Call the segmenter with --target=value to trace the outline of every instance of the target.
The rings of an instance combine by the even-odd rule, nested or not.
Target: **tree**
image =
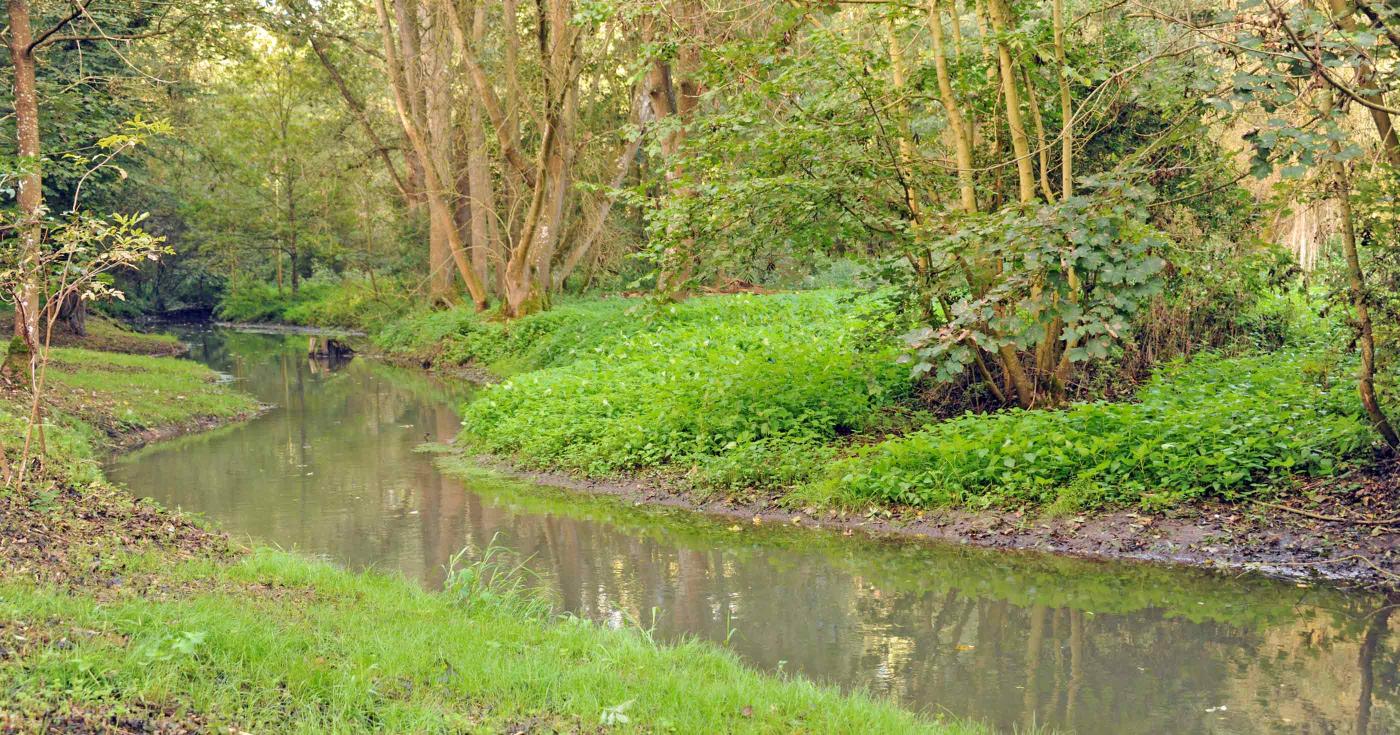
[[[1230,88],[1212,101],[1224,109],[1262,110],[1268,118],[1247,137],[1254,147],[1254,173],[1264,176],[1282,164],[1282,176],[1296,180],[1316,171],[1313,181],[1337,200],[1341,215],[1340,232],[1346,304],[1350,309],[1358,356],[1357,389],[1370,421],[1390,448],[1400,447],[1400,436],[1387,416],[1377,389],[1377,331],[1371,315],[1378,299],[1368,286],[1368,274],[1359,245],[1363,239],[1354,205],[1354,170],[1372,170],[1383,176],[1393,176],[1394,166],[1400,165],[1400,144],[1390,116],[1400,113],[1386,99],[1400,82],[1397,66],[1400,50],[1400,9],[1381,4],[1330,0],[1322,4],[1298,1],[1268,0],[1245,11],[1223,13],[1210,28],[1174,17],[1173,22],[1190,27],[1231,60],[1236,68]],[[1359,124],[1349,112],[1358,107],[1364,109],[1368,124]]]

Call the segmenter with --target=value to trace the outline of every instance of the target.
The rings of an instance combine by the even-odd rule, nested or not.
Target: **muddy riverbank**
[[[522,480],[621,499],[626,502],[682,508],[752,524],[786,524],[893,537],[928,539],[998,549],[1028,550],[1110,560],[1125,560],[1255,572],[1290,580],[1331,582],[1400,590],[1400,517],[1391,525],[1370,515],[1368,508],[1400,508],[1400,474],[1391,463],[1348,478],[1319,483],[1311,494],[1316,502],[1309,508],[1249,502],[1193,504],[1156,515],[1129,509],[1056,515],[1010,510],[927,510],[893,507],[865,511],[792,507],[780,497],[756,493],[729,495],[696,492],[664,474],[614,479],[589,479],[558,472],[525,469],[497,456],[471,456],[473,464]]]

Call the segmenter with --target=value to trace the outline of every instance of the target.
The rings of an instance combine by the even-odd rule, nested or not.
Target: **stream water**
[[[1400,733],[1400,616],[1382,596],[1270,580],[1138,564],[1119,564],[924,543],[898,543],[792,528],[752,527],[476,475],[459,480],[438,471],[420,444],[449,441],[459,425],[454,407],[470,397],[417,372],[357,359],[336,368],[306,359],[306,338],[198,328],[185,332],[195,358],[232,377],[239,387],[277,407],[252,422],[161,444],[117,460],[108,473],[137,494],[204,515],[236,534],[326,557],[349,566],[397,571],[430,586],[441,584],[449,558],[464,547],[475,558],[494,540],[533,569],[561,609],[611,624],[651,626],[662,639],[690,635],[723,643],[756,666],[892,697],[908,708],[980,719],[1007,731],[1033,724],[1082,733]]]

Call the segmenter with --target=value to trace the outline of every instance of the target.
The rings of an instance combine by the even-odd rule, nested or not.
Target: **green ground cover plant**
[[[1084,402],[1060,411],[1012,410],[986,415],[967,415],[871,446],[830,467],[825,477],[799,493],[800,497],[850,505],[874,502],[932,507],[945,506],[979,507],[1059,504],[1069,510],[1124,502],[1158,508],[1198,498],[1232,499],[1278,485],[1293,477],[1336,473],[1340,464],[1363,453],[1375,440],[1350,383],[1333,376],[1316,352],[1293,347],[1273,353],[1235,357],[1205,354],[1166,366],[1141,390],[1135,402]]]
[[[1130,400],[1080,402],[1058,410],[1035,409],[966,414],[935,423],[913,397],[907,371],[893,363],[899,352],[889,337],[899,324],[878,298],[825,292],[707,297],[661,308],[621,299],[582,301],[506,324],[458,311],[412,316],[380,334],[381,348],[406,351],[437,344],[450,359],[506,368],[512,379],[479,392],[464,408],[463,441],[470,450],[506,455],[529,465],[603,475],[662,469],[701,489],[766,489],[789,493],[792,502],[853,506],[876,503],[932,507],[1053,506],[1066,510],[1129,504],[1155,510],[1201,498],[1233,499],[1278,488],[1293,478],[1330,475],[1364,454],[1375,438],[1346,376],[1351,368],[1330,361],[1328,322],[1305,316],[1269,327],[1274,351],[1262,352],[1250,343],[1165,364]]]
[[[529,349],[508,351],[552,366],[524,373],[484,390],[464,408],[464,439],[474,448],[513,455],[528,462],[600,474],[659,466],[696,467],[733,484],[786,482],[802,476],[835,437],[862,431],[883,407],[899,399],[909,387],[908,370],[896,364],[890,318],[876,299],[852,299],[836,291],[762,296],[740,295],[699,298],[657,310],[639,327],[615,328],[607,310],[554,311],[551,319],[601,318],[585,326],[543,330]]]

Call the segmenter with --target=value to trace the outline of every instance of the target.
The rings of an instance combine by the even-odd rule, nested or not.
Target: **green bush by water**
[[[1296,475],[1327,475],[1337,470],[1338,464],[1363,452],[1374,439],[1346,375],[1331,376],[1325,361],[1306,351],[1286,350],[1270,354],[1228,358],[1208,354],[1161,369],[1133,403],[1083,403],[1062,411],[1016,410],[987,415],[967,415],[873,446],[830,467],[824,479],[801,492],[802,497],[850,503],[882,502],[926,506],[989,506],[1057,503],[1067,508],[1090,507],[1111,503],[1136,503],[1152,508],[1200,497],[1233,498],[1260,485],[1276,484]]]
[[[646,313],[625,313],[626,303],[592,302],[512,324],[508,333],[482,332],[494,336],[468,337],[483,358],[548,366],[487,389],[464,409],[464,435],[475,448],[513,455],[528,462],[601,474],[664,465],[699,466],[728,485],[781,483],[802,477],[835,437],[862,430],[881,407],[898,398],[909,386],[907,369],[895,364],[890,315],[876,298],[851,299],[836,291],[766,296],[737,295],[699,298]]]
[[[227,293],[217,308],[218,317],[227,321],[242,323],[271,323],[326,327],[357,328],[374,328],[398,316],[407,308],[403,285],[385,277],[373,284],[365,279],[348,277],[341,279],[310,280],[303,283],[294,296],[288,287],[280,292],[274,284],[245,284]]]

